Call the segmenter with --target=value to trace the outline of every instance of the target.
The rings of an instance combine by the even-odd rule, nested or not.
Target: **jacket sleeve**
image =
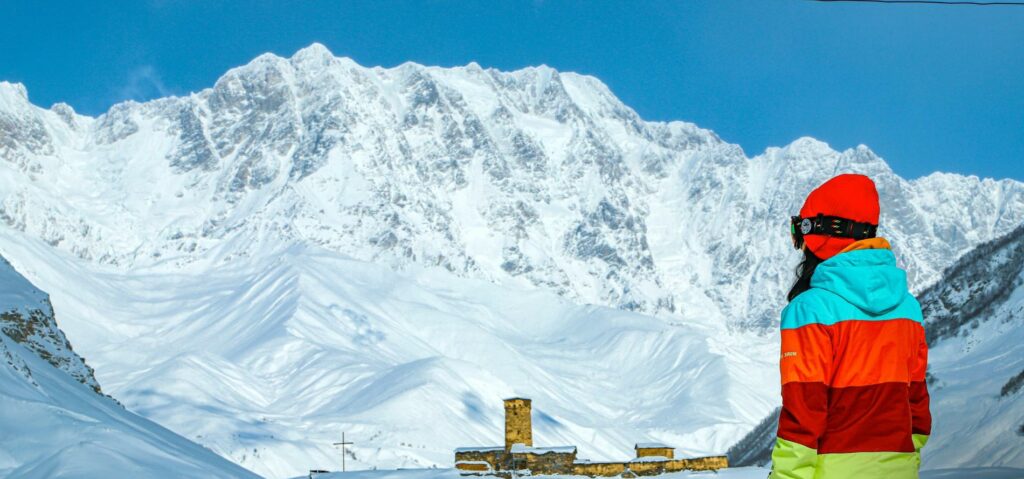
[[[912,437],[915,450],[918,455],[918,463],[920,466],[920,452],[927,441],[931,432],[931,416],[929,406],[930,401],[927,386],[927,374],[928,346],[922,329],[916,355],[912,362],[911,373],[911,381],[909,385],[909,396],[912,420]]]
[[[830,328],[816,322],[812,311],[795,301],[783,311],[780,368],[782,384],[782,408],[776,442],[772,455],[772,479],[810,479],[814,476],[817,457],[818,442],[824,432],[828,402],[828,385],[831,379],[833,366],[832,361],[833,354]]]

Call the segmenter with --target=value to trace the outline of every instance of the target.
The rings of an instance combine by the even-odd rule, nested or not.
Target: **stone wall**
[[[494,471],[490,464],[480,461],[459,461],[455,463],[455,468],[464,473],[475,473],[477,474],[490,472]]]
[[[595,477],[612,477],[619,476],[624,477],[653,476],[671,472],[677,472],[687,470],[697,471],[706,470],[715,470],[729,467],[725,456],[708,457],[685,459],[675,459],[664,461],[635,461],[616,463],[618,462],[590,462],[574,463],[569,470],[571,475],[577,475]],[[547,472],[540,472],[532,469],[533,474],[550,474]]]
[[[499,448],[487,448],[489,449],[471,450],[460,450],[456,451],[455,456],[456,468],[461,470],[476,471],[476,467],[469,467],[470,464],[486,463],[493,470],[499,470],[503,468],[503,463],[506,455],[503,449]],[[465,465],[468,467],[460,467],[460,463]]]
[[[665,468],[665,472],[675,472],[685,470],[716,470],[728,467],[728,461],[726,456],[711,456],[707,457],[684,459],[675,459],[664,462]]]
[[[571,470],[573,475],[577,475],[595,477],[610,477],[622,475],[627,470],[626,463],[594,463],[589,462],[585,463],[574,463]]]
[[[547,452],[542,454],[532,453],[513,453],[511,468],[517,470],[529,470],[533,475],[542,474],[546,475],[553,474],[570,474],[576,458],[576,453]]]
[[[665,472],[665,461],[635,461],[628,463],[627,467],[629,471],[638,476],[652,476],[661,474]]]

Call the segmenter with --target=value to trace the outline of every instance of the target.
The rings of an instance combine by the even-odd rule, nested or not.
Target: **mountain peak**
[[[23,99],[27,99],[27,92],[26,88],[23,83],[14,82],[0,81],[0,92],[9,92],[17,94],[23,98]]]
[[[20,83],[13,83],[5,81],[0,81],[0,106],[10,107],[15,104],[22,104],[28,102],[28,95],[26,87]]]
[[[253,71],[261,71],[266,68],[281,69],[288,65],[288,59],[284,58],[273,53],[268,52],[260,55],[255,58],[247,64],[243,66],[234,68],[228,71],[224,76],[229,76],[234,73]]]
[[[337,57],[323,44],[315,42],[297,51],[290,59],[293,64],[298,65],[318,65],[323,66],[327,65]]]
[[[787,152],[791,154],[804,154],[819,155],[833,153],[835,152],[828,143],[809,136],[804,136],[795,140],[783,148]]]

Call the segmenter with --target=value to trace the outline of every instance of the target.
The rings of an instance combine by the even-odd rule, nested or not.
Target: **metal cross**
[[[345,432],[342,433],[342,438],[341,442],[332,443],[335,446],[341,446],[342,452],[342,472],[346,472],[345,460],[346,450],[346,446],[354,444],[351,442],[346,442],[345,437]]]

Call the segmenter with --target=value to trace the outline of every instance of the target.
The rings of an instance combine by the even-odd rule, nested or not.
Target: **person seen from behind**
[[[926,382],[927,349],[920,305],[908,290],[906,272],[899,267],[887,239],[876,236],[880,210],[877,190],[872,180],[863,175],[845,174],[832,178],[810,193],[790,227],[794,245],[805,257],[798,269],[798,278],[788,295],[789,304],[781,313],[781,345],[780,366],[783,404],[773,453],[771,479],[904,479],[919,477],[920,453],[930,434],[931,420]]]

